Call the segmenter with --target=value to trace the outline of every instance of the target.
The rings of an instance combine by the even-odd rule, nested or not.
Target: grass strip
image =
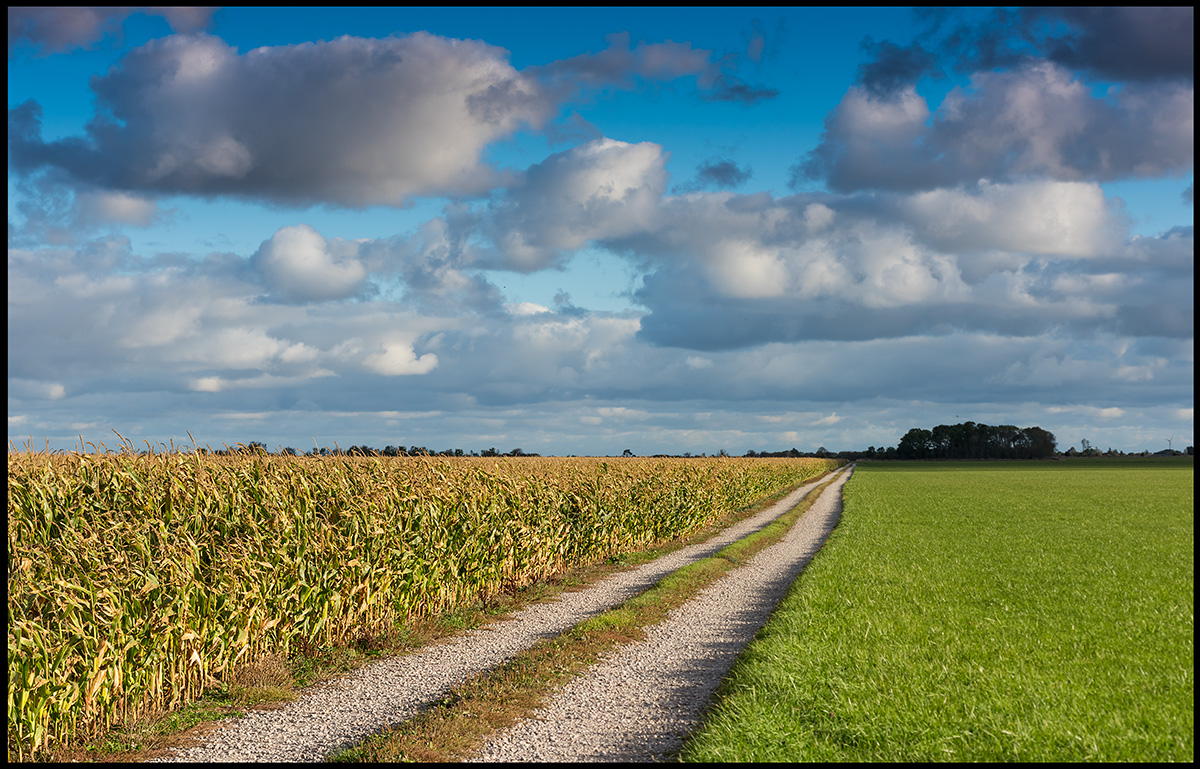
[[[844,511],[838,527],[723,682],[704,726],[682,747],[681,760],[709,762],[1076,762],[1194,761],[1193,471],[1190,456],[1185,464],[1167,461],[888,463],[862,462],[844,490]]]
[[[86,741],[65,745],[51,753],[48,760],[59,762],[135,762],[165,756],[202,738],[221,720],[244,715],[246,710],[274,710],[301,695],[304,688],[339,678],[378,660],[412,653],[432,643],[503,618],[534,603],[550,600],[564,592],[580,590],[617,572],[629,570],[687,546],[706,541],[727,528],[759,513],[820,476],[797,484],[785,486],[689,534],[669,540],[653,548],[617,554],[602,563],[573,568],[552,577],[497,596],[395,628],[390,634],[365,637],[351,645],[316,647],[294,652],[287,661],[273,656],[236,671],[229,682],[211,687],[204,695],[176,711],[152,712],[128,724],[118,724]]]
[[[415,717],[368,738],[356,746],[335,753],[328,760],[335,762],[390,762],[397,761],[442,762],[463,760],[477,750],[488,736],[527,717],[546,703],[550,695],[617,647],[645,638],[644,629],[664,621],[669,611],[685,603],[709,585],[781,539],[835,478],[828,477],[797,505],[761,529],[721,549],[718,553],[676,570],[645,591],[551,639],[542,640],[497,668],[477,675],[459,685]]]

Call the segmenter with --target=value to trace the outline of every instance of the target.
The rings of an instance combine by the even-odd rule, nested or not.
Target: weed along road
[[[489,741],[474,759],[482,761],[652,761],[668,759],[698,725],[717,685],[836,525],[841,511],[841,491],[853,468],[844,469],[785,536],[672,613],[665,622],[648,629],[646,640],[628,645],[563,688],[548,707]]]
[[[841,489],[853,468],[842,468],[796,489],[778,502],[701,543],[691,545],[548,602],[532,605],[504,620],[408,654],[370,664],[343,679],[331,681],[274,711],[253,711],[222,724],[199,744],[155,761],[321,761],[417,715],[465,681],[491,671],[544,639],[550,639],[648,590],[665,577],[748,538],[795,509],[818,487],[825,486],[819,497],[782,538],[669,615],[666,622],[648,629],[648,640],[629,645],[552,696],[552,709],[497,736],[479,755],[490,760],[576,760],[656,758],[675,749],[697,721],[717,683],[836,524],[841,507]],[[588,687],[607,689],[602,702]],[[620,702],[607,698],[624,694]]]

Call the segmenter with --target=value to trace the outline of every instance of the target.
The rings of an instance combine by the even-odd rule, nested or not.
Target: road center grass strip
[[[644,629],[663,621],[671,609],[678,607],[731,570],[748,562],[758,552],[779,541],[835,479],[832,471],[827,479],[808,493],[800,503],[763,528],[732,543],[715,554],[670,573],[651,588],[613,608],[579,624],[555,638],[541,641],[495,670],[476,676],[454,688],[442,700],[415,717],[330,758],[337,762],[383,762],[400,761],[441,762],[465,759],[480,747],[488,736],[533,714],[558,689],[619,646],[645,638]]]
[[[1096,460],[1065,463],[862,463],[844,490],[844,512],[838,527],[724,682],[705,725],[681,751],[686,761],[732,762],[813,761],[1192,761],[1194,700],[1193,461],[1182,462]]]

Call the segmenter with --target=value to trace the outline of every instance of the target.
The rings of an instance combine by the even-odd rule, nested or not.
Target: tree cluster
[[[1020,428],[1010,425],[993,426],[969,421],[953,425],[939,425],[930,430],[915,427],[906,433],[895,448],[896,459],[1043,459],[1055,456],[1057,443],[1054,434],[1039,427]]]

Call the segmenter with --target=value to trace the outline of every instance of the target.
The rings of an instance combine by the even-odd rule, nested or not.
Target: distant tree
[[[631,457],[635,456],[633,452],[628,448],[626,448],[623,452],[623,457]]]
[[[902,459],[923,459],[928,457],[934,446],[933,432],[920,428],[912,428],[902,437],[896,448],[897,455]]]

